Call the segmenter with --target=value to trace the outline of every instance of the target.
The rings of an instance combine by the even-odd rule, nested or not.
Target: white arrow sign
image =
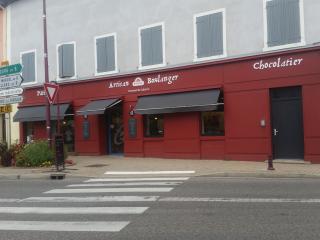
[[[0,89],[5,89],[18,87],[20,86],[22,82],[22,78],[20,74],[16,75],[12,75],[3,77],[0,77]]]
[[[23,101],[23,97],[21,96],[9,96],[11,97],[1,98],[0,99],[0,105],[4,105],[9,104],[19,103]]]
[[[14,95],[19,95],[23,93],[23,89],[21,88],[13,88],[15,89],[0,90],[0,97],[4,97]]]

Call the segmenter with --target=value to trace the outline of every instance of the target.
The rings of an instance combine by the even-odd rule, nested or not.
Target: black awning
[[[117,98],[113,98],[115,99],[111,99],[97,100],[89,102],[89,103],[76,112],[79,115],[95,115],[104,114],[105,110],[121,102],[121,99]]]
[[[15,122],[26,122],[45,121],[46,119],[46,107],[47,106],[43,105],[42,106],[24,107],[19,108],[16,114],[14,115],[13,120]],[[50,108],[51,116],[51,120],[57,120],[58,118],[58,112],[57,105],[51,105]],[[69,108],[70,104],[61,104],[59,105],[60,111],[60,119],[63,119],[66,114],[67,109]]]
[[[134,111],[140,114],[154,114],[167,113],[184,112],[207,111],[216,110],[218,105],[223,104],[218,102],[220,93],[220,89],[211,89],[209,90],[196,91],[179,93],[145,96],[139,97],[137,104]]]

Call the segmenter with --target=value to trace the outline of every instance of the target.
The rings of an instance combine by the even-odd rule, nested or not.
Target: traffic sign
[[[21,95],[19,96],[11,96],[4,98],[0,98],[0,105],[5,105],[10,104],[19,103],[23,101],[23,97]]]
[[[17,74],[21,72],[22,70],[22,65],[20,64],[13,64],[15,65],[10,65],[3,67],[0,68],[0,76],[15,74]]]
[[[15,88],[20,86],[22,82],[22,78],[20,74],[16,74],[18,75],[12,75],[8,76],[0,77],[0,89],[2,89]]]
[[[59,85],[52,83],[45,83],[44,86],[44,90],[45,88],[46,95],[51,105],[53,103],[57,94],[59,87]]]
[[[14,89],[10,89],[0,90],[0,97],[5,97],[13,95],[19,95],[23,93],[23,89],[21,88],[12,88]]]

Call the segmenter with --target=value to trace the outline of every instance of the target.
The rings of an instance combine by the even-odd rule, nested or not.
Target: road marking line
[[[107,175],[141,175],[164,174],[193,174],[196,172],[194,171],[108,171],[104,173]]]
[[[17,214],[141,214],[146,211],[149,207],[85,207],[79,208],[81,207],[65,207],[61,208],[57,207],[0,207],[0,213]]]
[[[46,193],[44,194],[61,193],[115,193],[142,192],[169,192],[173,190],[173,188],[166,188],[162,187],[164,188],[100,188],[72,189],[54,189],[43,193]]]
[[[84,184],[75,184],[67,185],[67,187],[103,187],[126,186],[161,186],[174,185],[178,185],[184,183],[182,182],[131,182],[125,183],[125,182],[123,183],[102,183]]]
[[[183,181],[191,179],[188,177],[174,177],[172,178],[95,178],[84,181],[85,182],[128,182],[145,181]]]
[[[0,199],[0,203],[7,203],[14,202],[18,202],[21,200],[19,199]]]
[[[188,197],[183,198],[177,197],[164,197],[166,198],[162,198],[158,199],[158,201],[169,202],[221,202],[242,203],[320,203],[320,199],[291,199],[271,198],[196,198]]]
[[[148,202],[157,201],[158,198],[159,200],[159,196],[99,196],[95,197],[32,197],[21,200],[21,202],[114,202]]]
[[[80,232],[118,232],[129,224],[131,222],[124,221],[120,222],[111,222],[113,221],[105,222],[60,222],[38,221],[9,221],[0,221],[0,230],[28,231],[47,231]]]

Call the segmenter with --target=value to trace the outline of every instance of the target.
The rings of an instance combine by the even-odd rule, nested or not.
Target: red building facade
[[[261,161],[271,158],[298,159],[320,164],[320,108],[318,104],[320,100],[320,46],[302,49],[287,51],[192,65],[124,75],[98,78],[64,83],[60,81],[59,99],[60,103],[69,103],[73,111],[74,151],[81,155],[100,155],[123,152],[125,156],[142,157],[240,160]],[[224,134],[206,136],[202,134],[202,116],[200,111],[173,111],[163,114],[163,132],[161,136],[153,137],[146,136],[145,115],[137,113],[136,108],[142,98],[148,96],[159,96],[164,99],[178,93],[202,92],[206,90],[220,91],[219,106],[223,103],[224,127]],[[20,110],[46,104],[42,86],[25,89],[23,102],[20,106]],[[112,129],[116,124],[110,117],[113,113],[109,112],[114,103],[121,109],[117,113],[123,127],[123,146],[119,149],[112,149],[113,134]],[[117,100],[106,106],[106,111],[81,114],[81,110],[92,101]],[[46,138],[45,121],[33,121],[33,138]],[[21,122],[20,126],[21,140],[26,139],[28,119],[21,120],[17,119]]]

